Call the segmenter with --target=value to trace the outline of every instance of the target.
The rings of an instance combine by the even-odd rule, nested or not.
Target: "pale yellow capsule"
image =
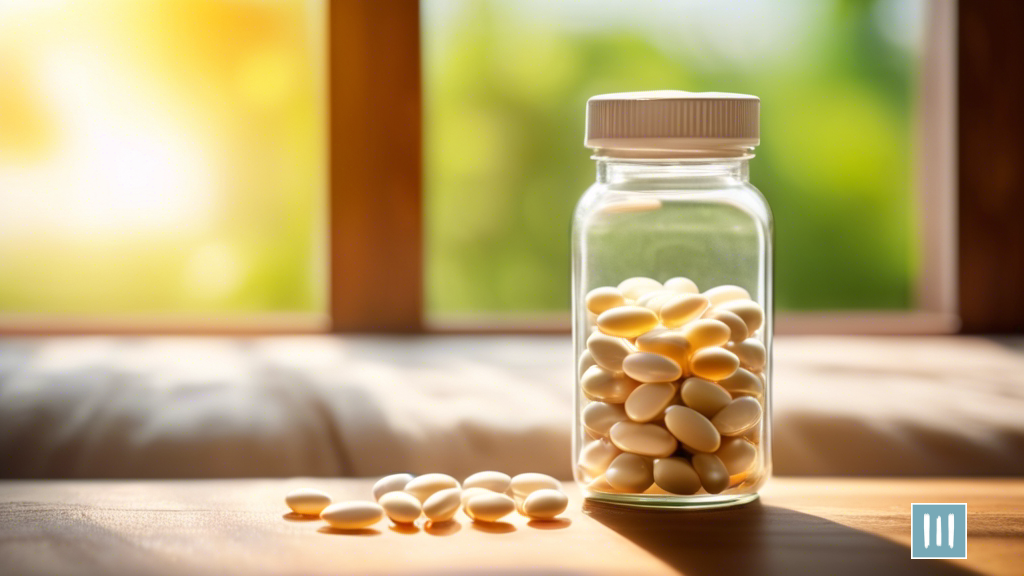
[[[565,511],[568,505],[568,497],[560,491],[551,489],[542,489],[534,492],[525,498],[522,508],[525,514],[535,520],[548,520],[556,517]]]
[[[759,399],[763,396],[764,388],[761,378],[743,368],[738,368],[735,373],[730,376],[719,381],[719,385],[726,390],[732,397],[749,396]]]
[[[285,502],[290,509],[297,514],[313,516],[318,516],[325,508],[331,504],[331,499],[329,495],[322,491],[308,488],[304,488],[288,493],[285,498]]]
[[[444,522],[452,519],[461,505],[461,490],[457,488],[444,489],[433,494],[423,502],[423,514],[432,522]]]
[[[463,481],[462,486],[465,489],[476,487],[481,487],[496,492],[503,493],[508,490],[511,480],[510,476],[501,472],[495,471],[482,471],[471,475]]]
[[[439,491],[459,487],[458,481],[449,475],[437,473],[429,473],[417,477],[412,480],[405,486],[404,491],[416,497],[421,503],[426,501],[428,497]]]
[[[751,428],[745,432],[739,436],[750,441],[755,444],[760,444],[762,435],[762,426],[758,425]]]
[[[664,287],[669,290],[680,293],[686,293],[695,294],[700,292],[695,282],[686,277],[675,277],[668,280],[664,283]]]
[[[749,334],[753,334],[763,325],[764,317],[764,313],[761,307],[755,302],[751,300],[731,300],[716,306],[716,309],[729,311],[737,315],[746,323]]]
[[[588,310],[593,313],[598,315],[612,308],[625,305],[625,297],[617,288],[605,286],[596,288],[587,293],[585,299],[585,303]]]
[[[701,316],[710,305],[709,301],[705,296],[698,294],[680,294],[665,302],[660,306],[658,311],[662,322],[666,327],[678,327]]]
[[[513,496],[520,499],[524,498],[536,490],[547,489],[562,490],[561,482],[551,476],[544,474],[531,472],[519,474],[513,477],[510,486]]]
[[[662,284],[656,280],[645,277],[632,277],[621,282],[617,287],[618,289],[626,298],[636,300],[646,294],[663,288]]]
[[[686,376],[689,372],[689,358],[694,348],[680,331],[671,331],[661,328],[657,328],[638,337],[636,341],[636,346],[639,351],[654,353],[670,358],[678,364]]]
[[[689,449],[699,452],[713,453],[718,450],[721,438],[720,434],[708,418],[691,408],[683,406],[670,406],[665,412],[665,425],[670,433]]]
[[[676,438],[664,428],[655,424],[644,424],[627,421],[623,421],[613,425],[610,431],[610,439],[615,446],[623,451],[650,457],[666,457],[672,454],[677,448]]]
[[[581,379],[581,390],[588,399],[612,403],[623,403],[629,395],[640,383],[621,373],[614,373],[597,366],[593,366],[586,371]]]
[[[749,397],[742,397],[734,400],[711,419],[712,423],[719,432],[723,435],[733,436],[738,435],[757,425],[762,415],[762,409],[760,404],[756,399]]]
[[[748,332],[747,325],[742,318],[731,312],[717,307],[708,311],[704,316],[706,318],[720,321],[728,326],[730,331],[729,340],[733,342],[740,342],[744,340],[748,337]]]
[[[597,321],[598,328],[605,334],[626,338],[634,338],[656,327],[659,323],[657,315],[647,308],[634,305],[625,305],[608,310],[598,316]]]
[[[609,484],[604,476],[591,480],[586,486],[586,489],[590,491],[605,493],[614,493],[619,492]]]
[[[661,355],[648,352],[635,352],[626,357],[622,364],[622,368],[626,375],[640,382],[669,382],[678,379],[682,374],[682,369],[676,362],[671,359]]]
[[[646,295],[636,302],[637,304],[646,307],[656,314],[659,314],[663,306],[672,299],[677,297],[679,295],[673,291],[662,290]]]
[[[755,445],[746,439],[733,437],[723,438],[721,446],[716,453],[725,466],[728,472],[731,476],[745,472],[750,469],[756,459],[757,449]]]
[[[467,501],[465,505],[465,511],[468,516],[475,521],[480,522],[496,522],[514,511],[516,507],[514,500],[510,497],[504,494],[496,493],[492,493],[477,495]]]
[[[612,426],[617,423],[629,419],[622,404],[611,404],[603,402],[592,402],[583,408],[581,418],[584,426],[590,433],[599,438],[606,437],[609,433]]]
[[[465,507],[469,500],[475,496],[493,493],[493,491],[479,487],[468,488],[463,489],[460,498],[462,506]]]
[[[664,458],[655,460],[653,467],[653,475],[655,484],[666,492],[677,494],[688,495],[696,493],[701,487],[700,479],[690,462],[686,458]]]
[[[608,335],[601,332],[595,332],[587,338],[587,349],[596,364],[609,371],[622,372],[622,363],[626,356],[630,354],[632,350],[627,341],[622,338]]]
[[[673,382],[652,382],[642,384],[633,391],[627,399],[624,405],[625,410],[630,419],[636,422],[648,422],[661,416],[664,411],[676,397],[677,387]]]
[[[411,523],[418,519],[422,511],[422,506],[419,500],[412,495],[401,491],[393,491],[382,495],[378,501],[387,516],[396,523]]]
[[[732,375],[739,366],[739,360],[734,354],[722,348],[714,347],[712,348],[704,348],[696,351],[691,358],[690,369],[694,375],[708,380],[719,381]]]
[[[350,530],[365,528],[379,522],[384,516],[384,509],[376,502],[354,501],[331,504],[321,512],[320,517],[330,526],[337,529]]]
[[[745,289],[741,287],[733,285],[722,285],[705,291],[704,294],[710,301],[712,305],[716,305],[733,300],[745,299],[750,300],[750,293]]]
[[[718,494],[727,488],[729,483],[729,475],[727,470],[722,462],[716,455],[700,453],[693,456],[692,461],[693,466],[699,477],[703,487],[709,494]]]
[[[372,493],[375,500],[379,500],[381,496],[387,493],[404,490],[405,486],[415,478],[412,474],[404,473],[399,473],[386,476],[377,481],[372,488]]]
[[[729,341],[730,333],[729,327],[725,324],[717,320],[703,319],[698,319],[688,323],[681,328],[680,332],[690,343],[694,349],[709,347],[719,346]]]
[[[716,383],[697,377],[692,377],[683,381],[681,389],[681,399],[686,406],[695,410],[705,417],[710,418],[732,401],[732,397],[728,391]]]
[[[635,493],[641,493],[651,486],[653,482],[653,468],[650,459],[636,454],[624,453],[614,459],[604,475],[604,479],[611,488],[618,492]]]
[[[763,344],[757,338],[749,338],[741,342],[730,342],[724,347],[737,355],[743,368],[753,371],[758,371],[764,368],[766,361],[766,350]]]
[[[596,362],[593,357],[589,350],[584,350],[581,354],[579,358],[578,367],[578,373],[582,376],[589,367],[596,365]]]
[[[599,439],[591,442],[584,446],[580,453],[578,465],[582,471],[592,478],[595,478],[601,475],[606,471],[612,460],[623,452],[606,439]]]

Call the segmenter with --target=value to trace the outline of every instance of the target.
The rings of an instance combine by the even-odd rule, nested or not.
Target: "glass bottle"
[[[702,508],[739,504],[753,500],[771,473],[772,215],[763,195],[748,181],[748,164],[759,141],[759,99],[748,95],[662,91],[597,96],[588,100],[586,145],[594,150],[598,179],[579,200],[573,220],[573,331],[577,373],[573,455],[575,476],[587,498],[629,505]]]

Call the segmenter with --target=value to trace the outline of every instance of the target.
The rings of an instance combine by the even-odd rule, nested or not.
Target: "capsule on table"
[[[430,473],[416,477],[407,484],[403,490],[411,494],[423,503],[433,494],[442,490],[460,487],[458,481],[449,475],[437,473]]]
[[[377,502],[350,501],[332,504],[323,510],[319,516],[332,528],[344,530],[353,530],[365,528],[377,523],[384,517],[384,510]]]
[[[408,493],[400,491],[394,491],[383,494],[378,500],[378,502],[388,517],[396,523],[411,523],[418,519],[422,512],[422,505],[416,497]]]
[[[494,492],[505,493],[510,487],[511,477],[504,473],[496,471],[483,471],[472,474],[463,481],[462,486],[465,489],[478,487],[487,489]]]
[[[533,520],[548,520],[553,519],[565,511],[568,505],[568,498],[565,494],[558,490],[550,489],[541,489],[535,491],[525,498],[522,508],[525,514]]]
[[[318,516],[325,508],[331,504],[331,497],[323,491],[307,488],[292,491],[286,495],[285,500],[286,504],[291,510],[297,514],[311,516]]]
[[[476,495],[468,500],[464,506],[465,511],[468,516],[475,521],[480,522],[496,522],[514,511],[516,507],[514,500],[510,497],[504,494],[491,492],[487,494]]]
[[[430,521],[439,523],[448,521],[452,519],[461,505],[461,490],[458,488],[448,488],[434,493],[423,502],[423,513]]]

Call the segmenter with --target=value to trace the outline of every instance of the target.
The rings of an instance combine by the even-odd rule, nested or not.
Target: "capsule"
[[[659,417],[672,402],[676,396],[677,388],[675,384],[670,382],[651,382],[642,384],[633,391],[627,399],[624,406],[627,415],[635,422],[648,422]]]
[[[719,450],[715,453],[723,463],[731,477],[732,476],[748,471],[754,463],[757,453],[756,445],[745,439],[737,437],[727,437],[723,439]]]
[[[320,517],[331,527],[343,530],[353,530],[365,528],[379,522],[384,516],[383,508],[375,502],[352,501],[331,504],[321,512]]]
[[[639,455],[630,453],[623,453],[613,460],[605,474],[604,479],[610,487],[619,492],[634,493],[642,493],[654,483],[652,463],[649,459]]]
[[[489,493],[489,494],[477,495],[467,501],[465,505],[465,511],[468,516],[475,521],[480,522],[496,522],[514,511],[516,507],[514,500],[505,494],[495,493]]]
[[[581,418],[583,425],[588,432],[598,438],[606,437],[609,433],[612,426],[617,423],[629,419],[622,404],[613,404],[601,402],[592,402],[582,409]]]
[[[457,480],[449,475],[437,473],[432,473],[419,476],[410,481],[403,490],[416,497],[421,503],[426,501],[428,497],[439,491],[454,488],[459,488],[459,484]]]
[[[639,351],[657,354],[669,358],[679,365],[684,374],[688,374],[689,361],[693,347],[683,334],[679,331],[657,328],[642,335],[636,339],[636,346]]]
[[[710,307],[710,302],[705,296],[698,294],[682,294],[675,296],[661,305],[658,310],[662,323],[667,327],[678,327],[699,317]]]
[[[318,516],[325,508],[331,504],[331,498],[327,493],[313,489],[306,488],[293,491],[287,494],[285,498],[285,502],[290,509],[297,514],[312,516]]]
[[[727,325],[717,320],[709,319],[699,319],[682,326],[681,333],[690,343],[694,349],[719,346],[728,342],[731,333]]]
[[[705,291],[704,294],[714,306],[730,301],[735,300],[750,299],[750,295],[748,291],[741,287],[733,285],[722,285]]]
[[[763,325],[764,317],[763,309],[755,301],[741,299],[724,302],[714,307],[718,310],[728,311],[734,313],[744,321],[747,327],[749,334],[753,334]]]
[[[670,406],[665,412],[665,425],[669,432],[687,448],[699,452],[713,453],[720,447],[721,435],[710,420],[695,410],[684,406]]]
[[[741,342],[730,342],[724,347],[737,355],[743,368],[753,371],[759,371],[763,369],[766,363],[766,350],[763,344],[757,338],[749,338]]]
[[[764,390],[764,385],[762,381],[758,376],[743,368],[738,368],[735,373],[730,376],[719,381],[719,385],[735,398],[741,396],[749,396],[759,399],[763,396]]]
[[[626,357],[622,364],[622,368],[626,375],[639,382],[669,382],[678,379],[682,374],[682,368],[673,360],[662,355],[646,352],[636,352]]]
[[[709,419],[732,401],[732,397],[726,389],[716,383],[697,377],[691,377],[684,381],[681,388],[681,399],[686,406],[698,412]]]
[[[605,473],[612,460],[623,452],[607,439],[598,439],[590,442],[581,449],[579,458],[578,465],[581,470],[591,478],[595,478]]]
[[[633,351],[623,338],[610,336],[601,332],[595,332],[587,338],[587,351],[593,359],[595,364],[612,372],[621,372],[623,360]]]
[[[621,373],[614,373],[597,366],[593,366],[586,371],[581,379],[581,389],[586,397],[592,400],[614,403],[623,403],[629,395],[640,383]]]
[[[615,446],[623,451],[650,457],[666,457],[672,454],[677,448],[676,438],[664,428],[655,424],[644,424],[627,421],[623,421],[613,425],[610,431],[610,439]]]
[[[522,508],[525,514],[534,520],[549,520],[554,518],[565,511],[568,505],[568,497],[560,491],[551,489],[542,489],[535,491],[525,498]]]
[[[616,336],[624,338],[634,338],[656,327],[659,323],[658,316],[648,308],[634,305],[625,305],[608,310],[599,315],[597,319],[597,325],[601,332],[611,336]]]
[[[707,312],[704,317],[708,319],[717,320],[725,324],[729,327],[730,333],[729,340],[732,342],[739,342],[745,340],[748,336],[748,330],[747,325],[742,318],[732,312],[717,307]]]
[[[447,521],[452,519],[461,505],[461,490],[458,488],[448,488],[434,493],[423,502],[423,513],[430,521],[438,523]]]
[[[674,457],[655,460],[653,467],[653,476],[655,484],[660,488],[668,493],[686,495],[695,494],[701,487],[701,480],[689,461],[685,458]]]
[[[621,292],[616,288],[606,286],[593,289],[585,296],[585,303],[588,310],[593,313],[598,315],[612,308],[625,305],[625,298]]]
[[[378,500],[378,502],[388,517],[396,523],[403,524],[412,523],[419,518],[422,512],[422,505],[418,499],[412,495],[405,492],[397,491],[393,491],[382,495]]]
[[[632,277],[621,282],[617,287],[619,291],[623,294],[625,298],[636,300],[647,293],[662,289],[662,284],[656,280],[645,277]]]
[[[404,490],[407,484],[415,478],[412,474],[404,473],[399,473],[386,476],[377,481],[372,488],[372,493],[375,500],[379,500],[384,494],[391,492]]]
[[[749,397],[742,397],[734,400],[714,416],[711,421],[720,434],[730,436],[738,435],[757,425],[760,420],[762,413],[761,405],[756,399]]]
[[[689,278],[681,277],[675,277],[668,280],[664,283],[664,288],[676,292],[681,293],[698,294],[699,290],[696,283]]]
[[[520,499],[524,498],[536,490],[545,489],[552,489],[561,491],[562,487],[561,483],[556,479],[548,475],[539,473],[523,473],[513,477],[510,486],[513,496]]]
[[[734,354],[722,348],[714,347],[712,348],[704,348],[696,351],[691,358],[690,369],[694,375],[708,380],[718,381],[733,375],[739,366],[739,360]]]
[[[729,484],[729,474],[723,463],[716,455],[712,454],[699,453],[694,455],[692,459],[692,464],[700,479],[703,487],[709,494],[718,494],[727,488]]]
[[[510,476],[501,472],[493,471],[483,471],[471,475],[463,481],[462,486],[465,489],[477,487],[484,488],[494,492],[504,493],[509,489],[511,478]]]

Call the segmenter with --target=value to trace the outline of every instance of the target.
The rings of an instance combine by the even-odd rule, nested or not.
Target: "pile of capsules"
[[[538,473],[523,473],[513,477],[495,470],[476,473],[466,478],[461,484],[453,477],[445,474],[433,473],[416,476],[409,474],[392,474],[377,481],[372,490],[373,501],[350,501],[333,503],[329,495],[319,490],[305,488],[291,492],[285,498],[286,504],[296,514],[321,518],[332,528],[343,530],[356,530],[370,527],[382,520],[385,515],[396,524],[413,524],[423,516],[431,523],[440,523],[452,520],[461,507],[472,521],[489,523],[498,521],[515,511],[534,520],[552,520],[564,512],[568,505],[568,498],[562,491],[561,483],[553,477]]]
[[[582,443],[576,469],[589,491],[632,494],[717,494],[746,482],[755,483],[760,477],[762,416],[764,412],[766,350],[760,335],[765,319],[764,311],[741,286],[723,285],[700,292],[695,282],[679,276],[662,283],[650,278],[633,277],[617,285],[591,289],[585,297],[589,323],[586,344],[579,357],[579,384],[585,403],[581,408]]]

